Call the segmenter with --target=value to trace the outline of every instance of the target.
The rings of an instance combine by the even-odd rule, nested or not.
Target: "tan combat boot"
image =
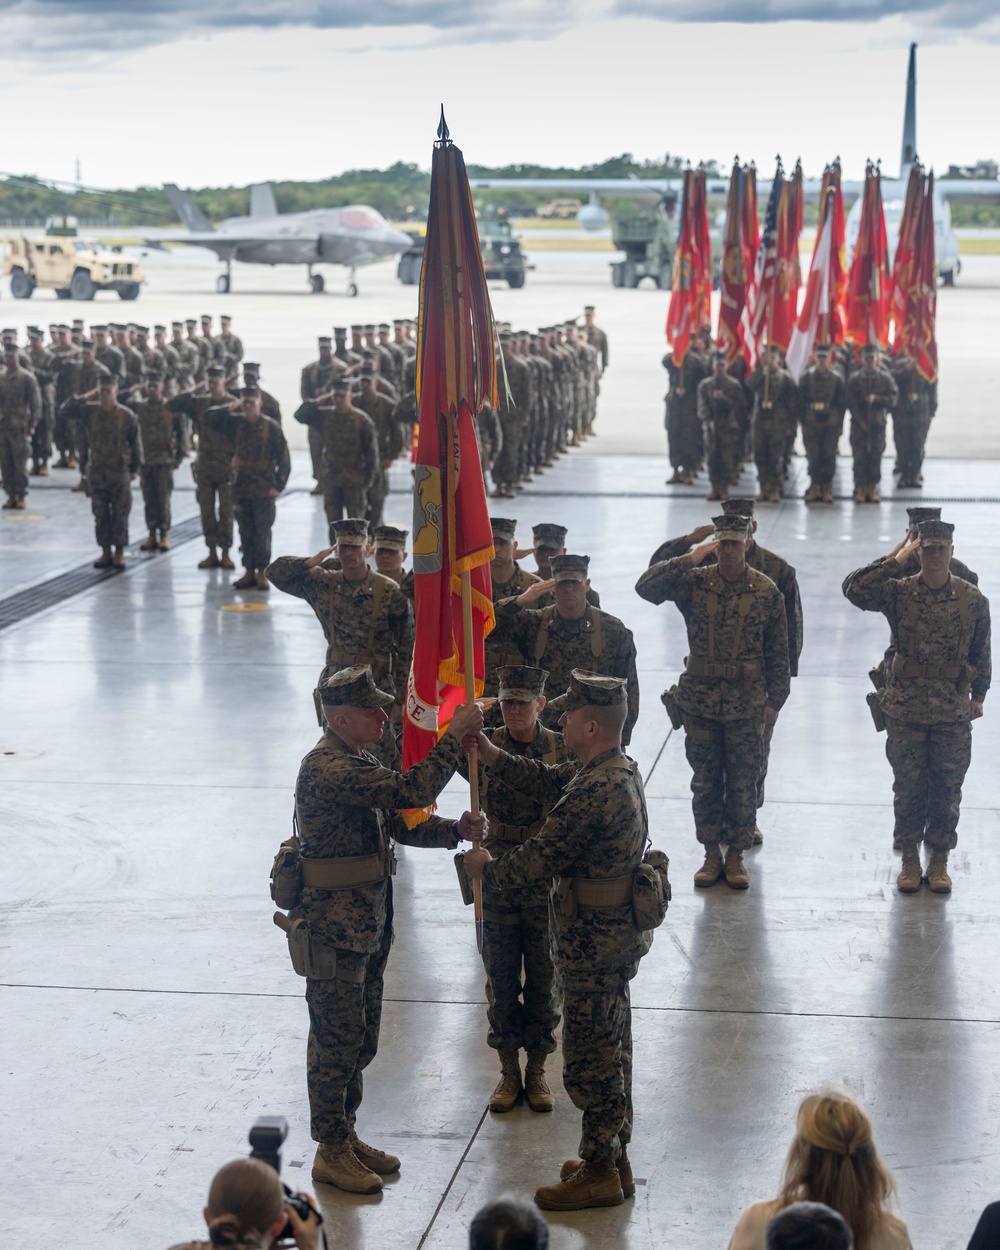
[[[350,1146],[358,1160],[367,1168],[379,1175],[392,1175],[400,1172],[401,1162],[399,1158],[369,1145],[360,1140],[355,1131],[348,1139]]]
[[[255,574],[256,588],[260,590],[267,591],[270,589],[270,583],[263,569],[258,569]]]
[[[834,501],[832,484],[823,484],[821,499],[822,502],[832,504]]]
[[[228,547],[220,550],[219,563],[219,567],[226,570],[233,570],[235,565],[230,556]]]
[[[862,503],[867,502],[867,490],[865,486],[861,485],[856,485],[854,491],[854,503]]]
[[[697,887],[706,888],[713,886],[724,873],[724,863],[719,843],[705,843],[705,859],[703,865],[694,875],[694,883]]]
[[[383,1186],[382,1178],[359,1160],[348,1142],[321,1145],[317,1149],[312,1169],[312,1179],[317,1182],[330,1184],[346,1192],[358,1194],[370,1194],[379,1192]]]
[[[491,1112],[502,1113],[510,1111],[517,1103],[523,1088],[519,1060],[519,1052],[500,1052],[502,1075],[489,1100],[489,1108]]]
[[[922,879],[922,872],[918,845],[902,848],[902,861],[901,870],[897,878],[897,888],[899,892],[912,893],[919,891]]]
[[[220,563],[214,547],[210,547],[208,555],[203,560],[199,562],[197,567],[200,569],[211,569],[220,567]]]
[[[822,487],[812,482],[807,489],[804,496],[804,502],[809,503],[822,501]]]
[[[624,1196],[618,1171],[613,1165],[584,1162],[568,1177],[555,1184],[541,1187],[535,1193],[534,1200],[537,1206],[544,1210],[577,1210],[621,1205],[624,1200]]]
[[[762,831],[755,825],[753,833],[753,838],[752,845],[757,846],[764,844],[764,836]]]
[[[112,561],[113,567],[121,569],[125,568],[125,558],[124,549],[121,547],[115,547]]]
[[[243,576],[232,583],[232,588],[236,590],[244,590],[256,587],[256,577],[252,569],[246,569]]]
[[[100,569],[112,567],[113,561],[112,550],[108,547],[102,548],[102,554],[98,559],[94,561],[93,567]]]
[[[879,504],[880,502],[880,494],[878,484],[870,484],[867,489],[867,502]]]
[[[742,851],[729,846],[725,859],[724,870],[727,885],[734,889],[747,889],[750,884],[750,877],[744,863]]]
[[[952,880],[947,871],[948,851],[932,850],[926,873],[929,886],[932,892],[939,893],[950,893],[952,889]]]
[[[626,1147],[622,1147],[622,1151],[616,1165],[624,1197],[629,1198],[634,1196],[636,1189],[634,1178]],[[563,1163],[560,1173],[560,1180],[566,1180],[583,1166],[582,1160],[575,1158]]]
[[[524,1093],[529,1106],[534,1112],[551,1112],[554,1107],[554,1097],[544,1075],[544,1067],[546,1058],[545,1054],[529,1054],[524,1075]]]
[[[153,551],[157,549],[157,538],[155,530],[151,530],[146,540],[140,544],[140,551]]]

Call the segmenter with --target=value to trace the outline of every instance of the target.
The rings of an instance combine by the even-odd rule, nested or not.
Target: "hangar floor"
[[[237,596],[223,573],[198,571],[199,541],[131,562],[126,574],[81,580],[70,597],[44,597],[47,584],[93,558],[87,502],[54,478],[0,524],[1,615],[19,593],[37,595],[19,620],[0,630],[2,823],[3,1077],[8,1241],[41,1249],[167,1246],[199,1234],[206,1185],[218,1164],[246,1150],[246,1130],[259,1113],[285,1113],[291,1124],[284,1171],[293,1186],[313,1189],[304,1076],[305,1007],[266,896],[269,858],[288,829],[296,764],[315,739],[310,693],[323,651],[310,609],[277,593]],[[567,523],[571,550],[591,552],[594,585],[637,635],[643,703],[633,748],[646,778],[656,843],[670,854],[675,900],[633,987],[636,1051],[635,1199],[618,1208],[551,1218],[556,1250],[721,1247],[745,1204],[774,1194],[801,1093],[828,1083],[848,1083],[869,1105],[917,1250],[964,1247],[983,1204],[1000,1196],[1000,1000],[998,725],[990,703],[977,728],[950,897],[895,894],[889,770],[863,701],[869,667],[885,643],[882,618],[856,613],[838,592],[843,574],[894,544],[905,527],[904,501],[808,510],[798,499],[762,509],[758,539],[798,565],[807,632],[801,672],[778,726],[763,820],[767,843],[751,854],[752,889],[695,892],[690,878],[697,865],[682,744],[669,728],[657,697],[685,655],[679,613],[640,602],[631,589],[655,545],[707,518],[702,490],[664,489],[661,459],[586,455],[563,460],[511,505],[525,532],[540,519]],[[485,1112],[497,1065],[485,1042],[483,979],[470,922],[444,854],[404,849],[397,884],[397,941],[390,961],[381,1052],[370,1070],[360,1124],[366,1138],[403,1156],[403,1171],[377,1199],[319,1192],[336,1247],[461,1250],[474,1209],[504,1189],[529,1193],[575,1151],[579,1119],[559,1085],[555,1115]],[[953,460],[929,464],[925,494],[957,524],[958,553],[979,572],[988,595],[1000,575],[994,528],[999,493],[994,464]],[[299,456],[292,490],[279,506],[274,554],[319,550],[326,527]],[[387,518],[406,521],[405,469],[395,471]],[[193,494],[176,492],[176,520],[195,514]],[[458,813],[463,792],[452,785],[441,810]]]

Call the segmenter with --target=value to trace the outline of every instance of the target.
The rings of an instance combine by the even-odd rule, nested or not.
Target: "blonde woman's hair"
[[[895,1193],[895,1184],[873,1143],[871,1120],[856,1099],[846,1091],[831,1090],[811,1095],[803,1100],[797,1113],[797,1131],[787,1158],[780,1200],[783,1206],[802,1200],[823,1203],[840,1213],[853,1232],[855,1250],[871,1250],[872,1240]]]
[[[260,1160],[248,1157],[234,1160],[221,1168],[213,1178],[208,1197],[209,1235],[212,1246],[235,1245],[252,1237],[263,1238],[281,1213],[285,1201],[283,1188],[275,1170]]]

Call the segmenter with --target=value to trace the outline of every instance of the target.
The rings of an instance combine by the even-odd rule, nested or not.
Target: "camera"
[[[250,1157],[258,1159],[272,1167],[281,1176],[281,1147],[288,1134],[288,1123],[286,1117],[265,1115],[257,1118],[249,1131]],[[311,1213],[315,1215],[320,1225],[324,1222],[322,1214],[306,1196],[294,1193],[286,1183],[282,1182],[286,1202],[302,1220],[307,1220]],[[284,1228],[276,1240],[275,1245],[294,1241],[294,1230],[288,1220]],[[323,1235],[323,1245],[327,1245],[325,1229]]]

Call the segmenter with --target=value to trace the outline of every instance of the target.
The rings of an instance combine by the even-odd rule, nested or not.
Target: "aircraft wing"
[[[154,247],[161,247],[165,244],[181,244],[205,247],[214,251],[224,259],[238,247],[271,241],[255,235],[235,236],[228,233],[224,235],[214,231],[202,232],[193,231],[175,235],[163,234],[143,240],[145,244]]]

